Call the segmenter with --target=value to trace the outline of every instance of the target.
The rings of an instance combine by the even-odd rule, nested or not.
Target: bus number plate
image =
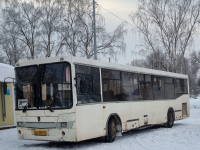
[[[39,136],[47,136],[47,132],[45,131],[34,131],[34,135]]]

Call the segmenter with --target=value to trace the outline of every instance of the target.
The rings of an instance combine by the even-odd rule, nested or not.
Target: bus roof
[[[154,75],[164,76],[168,77],[181,78],[188,78],[188,76],[183,74],[174,73],[165,71],[163,71],[152,69],[145,68],[132,66],[128,65],[124,65],[113,63],[104,62],[97,60],[88,59],[77,57],[67,56],[69,57],[53,57],[37,59],[33,60],[29,60],[24,62],[17,63],[15,67],[19,67],[33,65],[43,64],[57,62],[61,62],[66,61],[72,64],[78,64],[82,65],[98,67],[107,69],[111,69],[123,71],[138,73]]]
[[[14,68],[13,66],[6,64],[0,63],[0,82],[4,82],[5,79],[5,82],[13,82],[13,79],[10,79],[15,77]],[[9,77],[11,78],[8,78]]]

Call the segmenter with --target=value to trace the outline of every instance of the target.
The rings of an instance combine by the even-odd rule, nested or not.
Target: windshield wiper
[[[52,106],[47,106],[47,109],[52,112],[54,112],[54,110],[50,107]]]

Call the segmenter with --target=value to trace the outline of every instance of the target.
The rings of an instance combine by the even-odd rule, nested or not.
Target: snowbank
[[[163,127],[142,129],[140,130],[136,130],[126,133],[121,137],[117,137],[116,141],[112,143],[105,143],[97,139],[85,141],[79,143],[65,142],[52,142],[38,141],[18,140],[17,134],[17,130],[15,127],[14,129],[0,130],[0,149],[3,150],[15,149],[16,150],[24,150],[28,149],[35,150],[42,150],[46,149],[51,150],[65,150],[69,149],[78,150],[133,150],[200,150],[200,141],[199,143],[200,136],[200,97],[197,99],[190,99],[191,115],[190,117],[184,120],[176,121],[173,128],[165,128]]]

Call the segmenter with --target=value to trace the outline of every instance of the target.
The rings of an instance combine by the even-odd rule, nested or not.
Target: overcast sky
[[[126,45],[127,45],[126,51],[127,52],[123,55],[120,54],[117,58],[118,58],[118,61],[116,63],[124,64],[128,64],[129,63],[134,59],[143,58],[145,59],[145,57],[138,54],[136,53],[138,53],[140,49],[138,45],[137,47],[138,44],[142,44],[142,36],[138,34],[136,28],[130,25],[126,25],[127,33],[124,37]],[[137,10],[137,0],[96,0],[96,2],[104,8],[113,13],[119,17],[122,18],[132,24],[133,24],[131,18],[128,16],[132,13],[135,13]],[[105,18],[105,24],[106,28],[108,31],[112,31],[122,22],[121,20],[102,9],[101,8],[101,12]],[[200,37],[200,23],[199,26],[199,33],[196,33],[198,34],[194,36],[194,42],[190,51],[187,51],[186,56],[187,58],[193,50],[195,50],[199,51],[200,49],[200,43],[199,45]],[[105,57],[103,61],[107,61],[109,59]],[[110,61],[114,62],[116,61],[112,60]],[[132,31],[134,28],[134,32]]]
[[[96,0],[96,2],[102,6],[104,8],[112,12],[118,16],[128,21],[132,21],[131,20],[129,16],[131,12],[135,12],[137,9],[137,0]],[[102,13],[108,14],[104,17],[108,17],[113,20],[118,20],[119,23],[120,21],[120,20],[113,16],[108,13],[105,12],[105,10],[102,10]]]
[[[96,0],[97,3],[102,7],[106,9],[106,10],[102,9],[101,8],[101,12],[105,18],[105,25],[107,30],[109,31],[113,31],[122,21],[105,10],[109,11],[121,18],[129,22],[130,23],[132,23],[131,18],[128,16],[132,13],[136,12],[137,10],[137,0]],[[134,51],[135,52],[139,51],[136,48],[136,41],[138,41],[138,38],[132,30],[134,27],[130,25],[127,24],[125,28],[127,29],[127,33],[124,37],[125,42],[127,46],[125,54],[121,54],[116,58],[118,59],[117,63],[124,64],[130,63],[133,59],[133,57],[139,57],[134,53],[135,54],[131,53]],[[107,61],[108,59],[109,58],[105,58],[104,61]],[[111,62],[115,62],[115,61],[111,59]]]

